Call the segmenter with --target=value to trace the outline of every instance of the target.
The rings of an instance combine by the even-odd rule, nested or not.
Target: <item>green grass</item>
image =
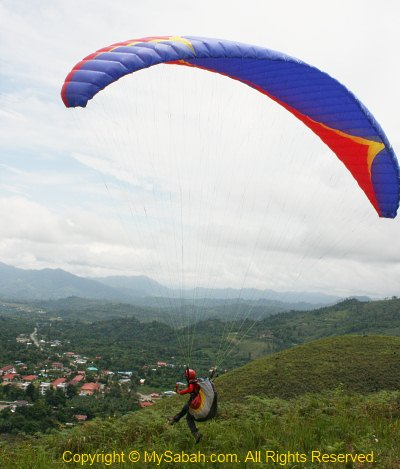
[[[293,468],[361,468],[398,469],[400,462],[400,339],[393,337],[369,337],[347,336],[322,340],[297,347],[251,363],[216,380],[220,397],[219,416],[212,421],[199,424],[204,437],[200,444],[196,447],[184,421],[172,427],[166,424],[165,416],[174,414],[186,400],[182,397],[164,399],[152,407],[117,419],[95,420],[74,428],[14,443],[5,442],[0,445],[0,467],[5,468],[32,468],[75,467],[74,463],[62,463],[62,455],[66,450],[75,453],[105,453],[114,451],[128,453],[135,449],[143,456],[145,451],[155,451],[160,454],[166,451],[192,453],[199,450],[209,457],[212,453],[237,455],[241,462],[236,464],[211,463],[183,464],[179,463],[161,464],[140,462],[135,465],[115,464],[109,467],[153,468],[157,467],[242,468],[277,467]],[[312,450],[330,453],[375,453],[375,462],[371,464],[324,464],[309,461]],[[273,451],[283,454],[305,453],[308,462],[283,464],[270,462],[267,466],[244,460],[249,450]],[[96,464],[89,467],[108,467],[103,464]]]
[[[260,464],[244,463],[245,454],[250,450],[273,451],[281,453],[305,453],[308,457],[313,450],[331,453],[345,452],[358,453],[375,453],[376,463],[367,466],[385,469],[397,468],[400,461],[400,393],[384,391],[366,396],[358,394],[347,395],[341,389],[317,394],[309,394],[290,400],[250,397],[237,404],[223,404],[218,419],[202,424],[201,429],[205,436],[201,444],[196,447],[184,421],[173,427],[166,426],[164,416],[179,404],[175,399],[164,402],[159,406],[132,414],[118,420],[94,421],[74,430],[44,437],[38,440],[33,439],[18,446],[2,455],[2,468],[32,468],[71,467],[71,464],[62,463],[62,454],[66,451],[77,453],[96,453],[118,451],[127,454],[134,449],[143,455],[145,451],[155,451],[160,454],[167,450],[189,453],[199,450],[206,455],[213,453],[228,454],[236,453],[242,462],[237,467],[260,467]],[[309,462],[300,466],[308,468],[323,466]],[[155,463],[141,464],[134,467],[156,467]],[[182,464],[159,465],[159,467],[182,467]],[[211,465],[199,463],[195,467],[207,468]],[[236,467],[216,464],[211,467]],[[267,467],[283,467],[278,464],[272,464]],[[286,467],[300,467],[289,463]],[[128,467],[122,464],[115,467]],[[328,465],[324,467],[341,467]],[[188,464],[183,467],[194,467]]]
[[[333,389],[340,385],[346,390],[364,393],[377,391],[382,389],[395,390],[400,388],[400,337],[366,336],[343,336],[319,340],[255,360],[248,364],[221,377],[218,382],[221,396],[224,400],[231,400],[236,401],[250,395],[269,397],[292,398],[308,392],[316,393],[325,390]]]

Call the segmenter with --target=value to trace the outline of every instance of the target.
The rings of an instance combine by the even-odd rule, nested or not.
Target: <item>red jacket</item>
[[[190,381],[188,387],[185,389],[181,390],[177,390],[177,393],[181,395],[188,394],[188,393],[193,394],[198,394],[200,389],[200,387],[197,383],[197,379],[196,381]]]

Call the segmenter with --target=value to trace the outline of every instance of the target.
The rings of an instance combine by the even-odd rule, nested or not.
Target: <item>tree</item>
[[[70,399],[78,395],[78,392],[76,386],[68,385],[66,389],[66,395],[68,399]]]
[[[35,402],[38,400],[39,396],[39,392],[37,388],[32,384],[34,383],[30,383],[26,389],[25,394],[26,392],[26,396],[31,402]]]
[[[46,392],[45,399],[46,403],[51,406],[56,407],[62,407],[64,406],[66,401],[66,397],[64,392],[62,389],[58,388],[55,390],[51,388]]]

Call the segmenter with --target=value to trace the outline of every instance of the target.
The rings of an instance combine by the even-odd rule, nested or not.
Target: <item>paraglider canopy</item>
[[[67,76],[61,93],[64,104],[68,107],[84,107],[99,91],[127,74],[162,63],[195,67],[224,75],[247,84],[280,104],[300,120],[325,142],[349,170],[380,217],[395,218],[399,204],[399,163],[384,132],[371,114],[354,95],[336,80],[325,73],[299,60],[265,48],[229,41],[186,36],[158,36],[131,40],[117,43],[94,52],[78,63]]]

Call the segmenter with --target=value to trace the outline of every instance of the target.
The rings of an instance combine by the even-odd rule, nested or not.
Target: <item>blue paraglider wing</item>
[[[346,166],[381,217],[395,218],[399,204],[399,164],[390,143],[376,120],[354,95],[336,80],[325,73],[299,60],[280,53],[263,48],[229,41],[194,37],[164,36],[129,40],[103,48],[88,56],[78,63],[67,76],[61,93],[64,104],[68,107],[84,106],[100,91],[123,76],[148,67],[162,63],[190,66],[218,73],[245,83],[277,102],[298,118],[325,142]]]

